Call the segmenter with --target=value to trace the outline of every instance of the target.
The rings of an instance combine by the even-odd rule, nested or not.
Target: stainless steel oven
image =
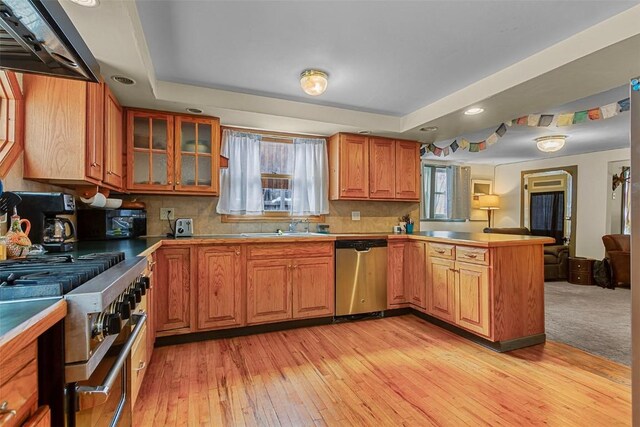
[[[66,390],[67,418],[67,427],[89,427],[126,426],[132,425],[131,406],[131,349],[135,340],[142,330],[146,319],[146,314],[131,316],[131,321],[124,325],[109,349],[88,379],[67,384]]]

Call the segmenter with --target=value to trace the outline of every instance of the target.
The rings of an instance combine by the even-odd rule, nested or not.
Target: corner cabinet
[[[219,186],[219,164],[220,136],[219,119],[211,117],[179,115],[155,111],[128,109],[126,114],[127,132],[127,189],[132,192],[140,193],[217,195]]]
[[[415,141],[396,140],[388,138],[341,133],[332,136],[329,141],[330,187],[330,200],[376,200],[419,201],[420,195],[420,170],[419,143]]]
[[[25,133],[24,178],[70,187],[86,185],[99,185],[118,191],[123,191],[124,162],[123,151],[123,122],[122,109],[115,97],[104,83],[94,83],[36,75],[23,74],[23,84],[25,111]]]

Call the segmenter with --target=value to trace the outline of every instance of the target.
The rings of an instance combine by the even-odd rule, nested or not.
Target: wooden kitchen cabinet
[[[406,242],[404,256],[404,282],[408,298],[408,302],[422,309],[426,309],[426,286],[425,243],[417,241]]]
[[[449,322],[455,322],[455,275],[453,270],[455,269],[455,261],[434,257],[430,257],[428,263],[428,282],[427,286],[429,303],[428,304],[427,313],[440,318]]]
[[[372,199],[392,199],[396,197],[396,167],[395,163],[396,155],[396,141],[384,138],[369,138],[369,139],[369,162],[370,184],[370,190],[369,197]]]
[[[387,289],[387,306],[389,309],[405,307],[409,301],[406,290],[404,278],[404,258],[405,242],[388,242],[388,254],[387,277],[388,284]]]
[[[25,129],[24,178],[72,187],[83,185],[100,185],[116,190],[123,190],[122,174],[123,170],[122,144],[123,139],[121,110],[116,99],[104,83],[94,83],[29,74],[23,74],[23,86],[25,110]]]
[[[197,325],[199,330],[204,330],[242,326],[244,322],[242,303],[243,299],[242,284],[242,267],[241,246],[237,245],[231,246],[216,245],[216,246],[201,247],[197,248]]]
[[[135,405],[143,379],[148,367],[149,359],[147,352],[147,338],[148,328],[146,324],[141,328],[143,328],[133,344],[131,350],[131,389],[132,399],[131,403],[132,407]]]
[[[331,137],[329,141],[330,187],[330,200],[348,200],[369,199],[369,146],[367,137],[358,135],[344,134],[338,134]]]
[[[419,201],[420,197],[420,170],[419,143],[415,141],[397,140],[388,138],[340,133],[329,138],[329,157],[330,175],[329,192],[331,200],[386,200]]]
[[[269,323],[288,320],[292,318],[292,289],[291,285],[292,263],[291,259],[269,259],[267,260],[251,260],[247,262],[247,324]]]
[[[490,322],[489,317],[490,307],[489,284],[489,274],[487,266],[477,265],[466,263],[456,262],[455,291],[455,323],[459,326],[485,336],[490,336]]]
[[[335,290],[334,279],[334,265],[333,258],[309,258],[305,259],[296,259],[292,260],[292,301],[293,305],[292,312],[292,317],[296,319],[314,317],[329,316],[334,314],[334,294]]]
[[[128,109],[126,113],[127,119],[127,190],[139,193],[155,193],[217,195],[219,186],[219,162],[220,140],[219,119],[211,117],[179,115],[157,111]]]
[[[189,332],[192,325],[191,320],[191,281],[191,256],[189,247],[167,247],[158,249],[156,256],[155,276],[156,282],[154,291],[155,305],[155,327],[158,336]]]
[[[122,189],[124,185],[123,128],[123,110],[119,103],[111,91],[108,86],[104,85],[104,162],[105,168],[103,178],[103,183],[117,189]]]
[[[395,147],[396,151],[395,156],[395,198],[405,200],[420,200],[420,144],[414,141],[395,140]]]

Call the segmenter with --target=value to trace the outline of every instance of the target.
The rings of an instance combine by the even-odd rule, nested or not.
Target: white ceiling
[[[441,141],[486,128],[493,129],[501,122],[528,113],[553,111],[554,107],[624,85],[640,71],[640,1],[398,1],[288,1],[102,0],[96,8],[86,8],[67,0],[59,0],[99,63],[108,84],[124,106],[184,112],[187,107],[198,107],[208,115],[219,117],[224,125],[322,135],[370,130],[373,134],[425,141]],[[298,85],[298,73],[310,65],[330,72],[329,90],[319,98],[304,96]],[[486,152],[468,159],[504,163],[525,156],[545,157],[524,144],[520,153],[497,149],[501,142]],[[108,79],[117,74],[129,76],[138,83],[125,87]],[[461,113],[474,104],[485,108],[485,113],[471,117]],[[418,130],[426,125],[438,125],[439,131],[427,134]],[[573,144],[591,152],[593,146]]]
[[[594,121],[589,121],[579,124],[563,127],[542,127],[514,126],[508,127],[507,133],[492,146],[481,152],[472,153],[467,150],[460,150],[446,157],[438,157],[430,153],[424,158],[438,160],[447,160],[465,163],[492,164],[501,164],[519,162],[537,158],[549,158],[630,147],[630,112],[624,112],[609,119]],[[625,85],[620,87],[573,102],[543,111],[530,111],[531,114],[551,114],[575,112],[600,107],[629,97],[629,86]],[[543,153],[537,149],[534,138],[548,135],[567,135],[565,146],[560,150],[554,153]],[[485,139],[496,130],[497,125],[477,132],[461,135],[470,141],[477,142]],[[448,139],[435,144],[443,148],[449,145],[454,139]]]
[[[638,3],[633,1],[367,1],[219,1],[138,0],[136,4],[156,76],[160,80],[396,116],[406,115],[526,58]],[[299,73],[309,67],[327,71],[330,76],[329,90],[320,97],[307,96],[299,89]]]

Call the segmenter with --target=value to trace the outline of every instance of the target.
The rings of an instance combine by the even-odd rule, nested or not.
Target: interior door
[[[548,192],[539,192],[531,193],[530,200],[530,214],[531,234],[538,236],[547,236],[556,239],[556,245],[564,245],[565,191],[550,191]]]

